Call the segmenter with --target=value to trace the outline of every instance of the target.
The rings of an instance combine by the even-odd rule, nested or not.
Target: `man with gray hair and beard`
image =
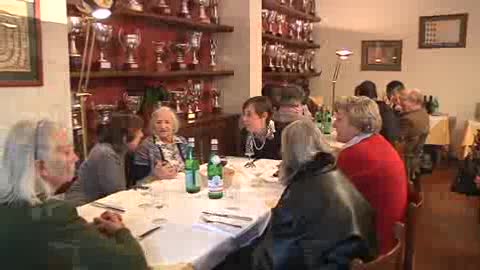
[[[0,257],[3,269],[126,269],[147,269],[146,261],[141,247],[123,223],[120,215],[107,211],[94,220],[94,224],[89,224],[79,216],[75,208],[65,202],[52,199],[52,195],[60,188],[72,180],[78,158],[74,152],[67,129],[54,122],[47,120],[35,121],[21,121],[13,126],[6,139],[0,174],[0,223]]]

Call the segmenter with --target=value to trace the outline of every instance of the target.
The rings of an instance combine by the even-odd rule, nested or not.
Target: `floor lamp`
[[[98,1],[90,0],[79,0],[76,6],[78,10],[87,15],[85,18],[86,27],[85,38],[85,44],[82,57],[82,61],[76,95],[80,101],[82,136],[82,147],[85,159],[88,154],[88,143],[87,122],[86,101],[87,97],[92,95],[88,91],[88,86],[90,77],[93,51],[95,44],[95,31],[92,26],[95,21],[108,18],[111,14],[111,8],[114,1],[107,1],[108,3],[102,5],[98,4]]]
[[[343,61],[347,59],[348,59],[349,56],[353,54],[353,52],[349,50],[343,49],[341,50],[337,50],[336,53],[337,59],[333,76],[332,81],[332,102],[331,106],[332,111],[334,109],[336,92],[336,82],[337,82],[340,71],[341,66]]]

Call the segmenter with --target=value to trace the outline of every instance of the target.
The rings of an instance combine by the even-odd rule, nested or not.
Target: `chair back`
[[[420,135],[405,142],[404,160],[407,172],[407,176],[409,181],[413,181],[417,190],[420,190],[421,188],[419,179],[417,179],[420,172],[420,165],[422,158],[424,146],[429,133],[425,133]]]
[[[400,270],[402,265],[403,252],[404,242],[404,230],[405,232],[404,224],[400,223],[395,223],[395,231],[397,242],[394,248],[386,254],[380,256],[374,260],[370,262],[366,263],[359,259],[355,259],[351,262],[350,267],[351,270]]]
[[[404,270],[413,270],[415,262],[415,247],[416,233],[418,225],[418,221],[419,213],[420,209],[423,204],[423,192],[417,190],[414,184],[409,180],[409,192],[408,205],[406,217],[405,245]]]

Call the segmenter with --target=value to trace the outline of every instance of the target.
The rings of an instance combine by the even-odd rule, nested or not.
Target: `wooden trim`
[[[188,77],[188,78],[197,77],[208,77],[231,76],[235,75],[233,70],[216,70],[214,71],[179,71],[159,72],[137,71],[107,71],[91,72],[90,79],[119,78],[117,79],[128,78],[144,78],[167,79],[174,79]],[[73,79],[78,79],[81,73],[77,72],[71,72],[70,77]]]
[[[262,36],[263,39],[275,42],[279,42],[291,47],[299,48],[304,49],[319,49],[320,45],[314,43],[310,43],[310,42],[296,40],[284,37],[280,37],[265,33],[263,33]]]
[[[280,4],[277,0],[262,0],[262,8],[266,9],[275,10],[288,16],[291,17],[303,20],[314,22],[320,22],[321,18],[307,14],[292,7],[285,5]]]
[[[442,15],[430,16],[421,16],[419,20],[419,30],[418,47],[423,49],[442,48],[466,48],[467,33],[468,17],[468,13],[463,13],[461,14]],[[460,35],[458,43],[446,43],[434,45],[425,44],[425,24],[429,21],[439,21],[452,20],[456,20],[460,18]]]
[[[320,76],[322,72],[312,72],[302,73],[282,72],[263,72],[263,79],[289,79],[304,78],[308,78],[319,77]]]

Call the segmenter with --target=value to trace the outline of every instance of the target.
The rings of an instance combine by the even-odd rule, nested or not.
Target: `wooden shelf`
[[[160,72],[138,71],[107,71],[91,72],[90,79],[118,78],[120,79],[125,78],[140,78],[163,79],[175,79],[185,77],[185,78],[204,77],[234,76],[234,72],[233,70],[195,71],[185,70],[187,71],[174,71]],[[73,79],[77,79],[81,76],[79,72],[71,72],[70,77]]]
[[[294,40],[288,38],[275,36],[271,34],[263,33],[262,35],[263,39],[275,42],[279,42],[289,46],[298,48],[307,49],[319,49],[320,45],[303,41]]]
[[[303,20],[305,20],[315,22],[320,22],[321,18],[307,14],[294,8],[287,5],[283,5],[278,2],[278,0],[262,0],[262,8],[266,9],[275,10],[288,16]]]
[[[320,76],[322,72],[311,72],[303,73],[283,72],[263,72],[263,78],[266,79],[278,79],[278,78],[283,79],[287,79],[306,78],[318,77]]]

